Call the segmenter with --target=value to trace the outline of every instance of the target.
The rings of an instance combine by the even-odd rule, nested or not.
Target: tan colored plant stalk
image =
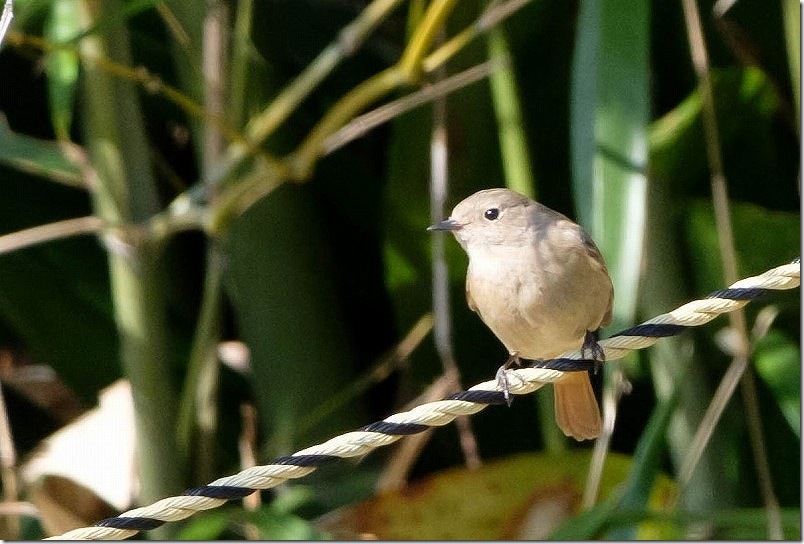
[[[729,314],[730,328],[734,334],[733,359],[714,398],[707,414],[697,432],[691,449],[693,454],[707,442],[726,404],[739,380],[742,387],[742,397],[749,437],[754,455],[755,470],[766,510],[769,538],[779,540],[784,539],[779,503],[774,490],[764,443],[762,422],[759,413],[759,404],[753,375],[748,363],[751,350],[745,313],[741,309]],[[697,5],[693,0],[682,0],[691,53],[702,96],[702,115],[719,247],[725,283],[730,285],[738,278],[736,253],[730,215],[730,209],[727,184],[723,166],[708,55]],[[681,476],[683,482],[690,477],[697,460],[693,457],[685,462]],[[711,409],[719,405],[721,410]]]

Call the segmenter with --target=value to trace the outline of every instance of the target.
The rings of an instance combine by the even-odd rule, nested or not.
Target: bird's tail
[[[554,384],[556,422],[565,435],[573,437],[578,441],[597,438],[601,431],[602,423],[597,401],[587,372],[568,372],[566,378]]]

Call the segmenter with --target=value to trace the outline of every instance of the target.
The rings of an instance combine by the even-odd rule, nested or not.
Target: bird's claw
[[[506,362],[497,371],[496,376],[497,386],[503,393],[506,404],[510,407],[513,400],[509,391],[510,384],[507,371],[513,368],[518,368],[522,366],[520,359],[517,354],[511,354]],[[511,375],[515,376],[521,383],[525,383],[515,374]]]
[[[586,357],[586,353],[589,352],[591,356],[590,359],[594,361],[594,372],[597,374],[602,363],[604,363],[606,359],[604,350],[599,343],[599,330],[587,331],[585,335],[581,350],[582,357]]]

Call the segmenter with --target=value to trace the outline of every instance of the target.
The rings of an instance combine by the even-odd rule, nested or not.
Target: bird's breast
[[[600,298],[594,292],[601,280],[578,268],[577,263],[562,263],[570,255],[563,255],[549,260],[547,265],[536,252],[521,249],[501,252],[498,248],[493,255],[471,255],[467,276],[467,295],[480,317],[510,352],[531,359],[546,359],[580,347],[586,331],[598,328],[601,319]]]

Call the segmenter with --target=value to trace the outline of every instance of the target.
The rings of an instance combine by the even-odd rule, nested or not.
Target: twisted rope
[[[404,436],[421,432],[430,427],[447,425],[458,416],[477,413],[489,405],[505,403],[503,392],[497,390],[497,379],[478,384],[467,390],[452,395],[443,400],[424,404],[324,442],[274,460],[271,464],[253,467],[144,507],[129,510],[116,517],[103,520],[90,527],[76,529],[49,539],[126,539],[140,531],[153,529],[166,523],[187,518],[197,512],[218,507],[229,500],[240,499],[258,490],[268,489],[290,480],[304,477],[325,463],[366,454],[378,447],[392,444]],[[721,314],[736,310],[774,290],[786,290],[800,286],[800,263],[797,259],[791,263],[769,270],[763,274],[738,281],[728,288],[713,293],[704,299],[696,300],[600,341],[607,360],[620,359],[631,351],[648,347],[663,337],[676,335],[690,327],[705,324]],[[529,367],[506,371],[514,375],[509,380],[509,392],[518,395],[531,393],[546,384],[560,380],[565,372],[589,369],[594,362],[584,359],[580,351],[570,351],[550,361],[533,361]]]

